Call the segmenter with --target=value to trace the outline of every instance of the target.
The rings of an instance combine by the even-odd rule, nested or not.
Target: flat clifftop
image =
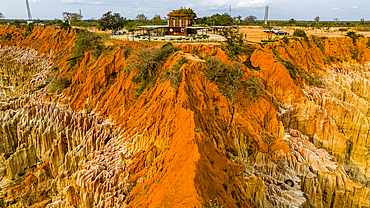
[[[367,141],[369,109],[367,91],[369,78],[367,38],[297,38],[264,45],[242,45],[237,53],[224,45],[141,43],[105,40],[85,31],[63,30],[53,27],[35,27],[31,32],[12,26],[0,26],[0,57],[0,83],[3,91],[0,95],[0,149],[1,153],[0,176],[0,206],[67,207],[207,207],[213,206],[234,207],[355,207],[370,206],[369,198]]]

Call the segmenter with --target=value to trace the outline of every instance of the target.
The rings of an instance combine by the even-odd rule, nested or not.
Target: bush
[[[370,39],[366,44],[369,49],[370,47]]]
[[[181,57],[173,67],[171,72],[170,72],[167,70],[166,72],[162,73],[161,77],[162,77],[161,81],[163,82],[167,80],[168,79],[170,80],[171,86],[178,87],[182,79],[182,73],[183,72],[179,71],[182,65],[188,62],[188,61],[185,57]]]
[[[75,45],[72,50],[74,55],[73,57],[68,60],[71,66],[73,66],[82,60],[84,56],[84,53],[93,50],[93,54],[96,59],[100,56],[104,49],[104,45],[102,43],[102,37],[94,34],[86,30],[81,30],[77,29],[77,36],[75,40]]]
[[[154,47],[150,48],[145,48],[133,54],[137,56],[133,59],[131,61],[132,66],[127,68],[131,68],[133,67],[137,69],[136,74],[131,80],[136,83],[140,83],[136,89],[137,93],[134,97],[138,98],[150,84],[154,84],[158,75],[158,68],[163,65],[167,58],[169,56],[180,48],[175,47],[170,43],[164,45],[159,49]],[[129,71],[131,70],[126,70]]]
[[[71,79],[63,75],[59,76],[57,76],[53,78],[53,79],[50,83],[49,92],[54,93],[61,94],[64,89],[69,87],[72,83]]]
[[[235,98],[236,93],[240,86],[240,81],[243,77],[242,73],[241,68],[240,66],[232,65],[228,65],[223,62],[220,61],[219,58],[212,57],[207,55],[206,59],[206,63],[207,67],[202,69],[204,72],[206,77],[217,85],[221,94],[222,94],[227,98],[232,101],[236,99]]]
[[[262,85],[256,77],[254,77],[241,82],[244,89],[244,97],[249,99],[252,102],[258,101],[260,97],[262,94]]]
[[[306,37],[307,35],[304,30],[300,29],[295,29],[293,35],[299,37]]]
[[[324,84],[322,75],[315,72],[307,72],[304,70],[300,69],[291,63],[290,61],[286,61],[282,59],[276,58],[275,60],[279,61],[284,67],[288,70],[291,77],[294,81],[297,81],[297,74],[310,85],[311,85],[319,87],[323,87]]]
[[[357,32],[350,31],[348,32],[347,32],[346,36],[350,37],[352,40],[354,45],[356,45],[356,40],[360,37],[364,37],[364,35],[360,34],[355,33]]]
[[[286,36],[285,36],[281,39],[285,44],[289,44],[289,38]]]

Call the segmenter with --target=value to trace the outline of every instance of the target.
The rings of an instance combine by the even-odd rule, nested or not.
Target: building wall
[[[168,30],[168,35],[179,36],[187,36],[187,29],[183,27],[170,27]]]

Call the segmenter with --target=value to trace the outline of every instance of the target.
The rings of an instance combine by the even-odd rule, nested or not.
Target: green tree
[[[361,24],[364,24],[365,23],[365,19],[363,18],[360,19]]]
[[[230,16],[226,13],[225,13],[221,15],[217,13],[208,18],[207,21],[208,25],[221,26],[229,26],[233,24],[233,20],[231,16]]]
[[[160,15],[156,14],[150,21],[151,24],[158,25],[165,25],[166,23],[165,19],[162,19]]]
[[[236,18],[238,23],[240,23],[242,18],[242,16],[238,15]]]
[[[4,19],[5,17],[0,11],[0,19]]]
[[[197,16],[193,9],[189,8],[184,7],[186,8],[181,7],[180,9],[174,10],[169,13],[169,15],[180,14],[186,14],[190,16],[192,18],[190,19],[195,19]]]
[[[251,15],[247,17],[244,19],[245,24],[246,23],[252,23],[256,21],[257,19],[257,17],[253,15]]]
[[[146,23],[148,20],[148,18],[144,15],[146,14],[138,14],[135,19],[135,21],[142,23]]]
[[[119,13],[113,13],[110,11],[106,13],[102,15],[102,16],[98,21],[103,30],[111,29],[114,30],[124,27],[127,21],[126,22],[126,18],[122,17]]]
[[[319,22],[321,18],[318,16],[317,15],[314,19],[315,22],[318,23],[319,23]]]
[[[80,20],[81,20],[83,16],[77,13],[63,12],[62,15],[64,19],[64,20],[68,21],[69,24],[74,24]]]
[[[295,29],[293,35],[295,36],[302,37],[306,37],[307,35],[304,30],[300,29]]]
[[[296,24],[296,20],[293,18],[292,18],[287,22],[290,24]]]

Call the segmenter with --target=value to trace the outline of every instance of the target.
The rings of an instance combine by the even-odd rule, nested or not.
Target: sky
[[[109,11],[120,14],[128,19],[134,19],[137,14],[145,14],[148,18],[152,18],[156,13],[163,17],[171,11],[181,7],[192,8],[196,13],[198,17],[209,16],[216,13],[228,13],[231,4],[231,16],[236,16],[240,15],[243,19],[250,15],[256,16],[258,20],[262,20],[264,16],[264,7],[269,5],[269,19],[274,20],[288,20],[292,18],[299,20],[313,21],[316,16],[320,17],[322,21],[333,21],[334,18],[339,18],[340,21],[360,21],[361,17],[370,22],[370,1],[368,0],[265,0],[184,0],[180,1],[164,0],[61,0],[29,0],[32,16],[35,19],[62,19],[62,12],[67,12],[78,13],[80,8],[84,19],[99,19],[105,13]],[[27,19],[27,12],[25,0],[0,0],[0,12],[8,19]]]

